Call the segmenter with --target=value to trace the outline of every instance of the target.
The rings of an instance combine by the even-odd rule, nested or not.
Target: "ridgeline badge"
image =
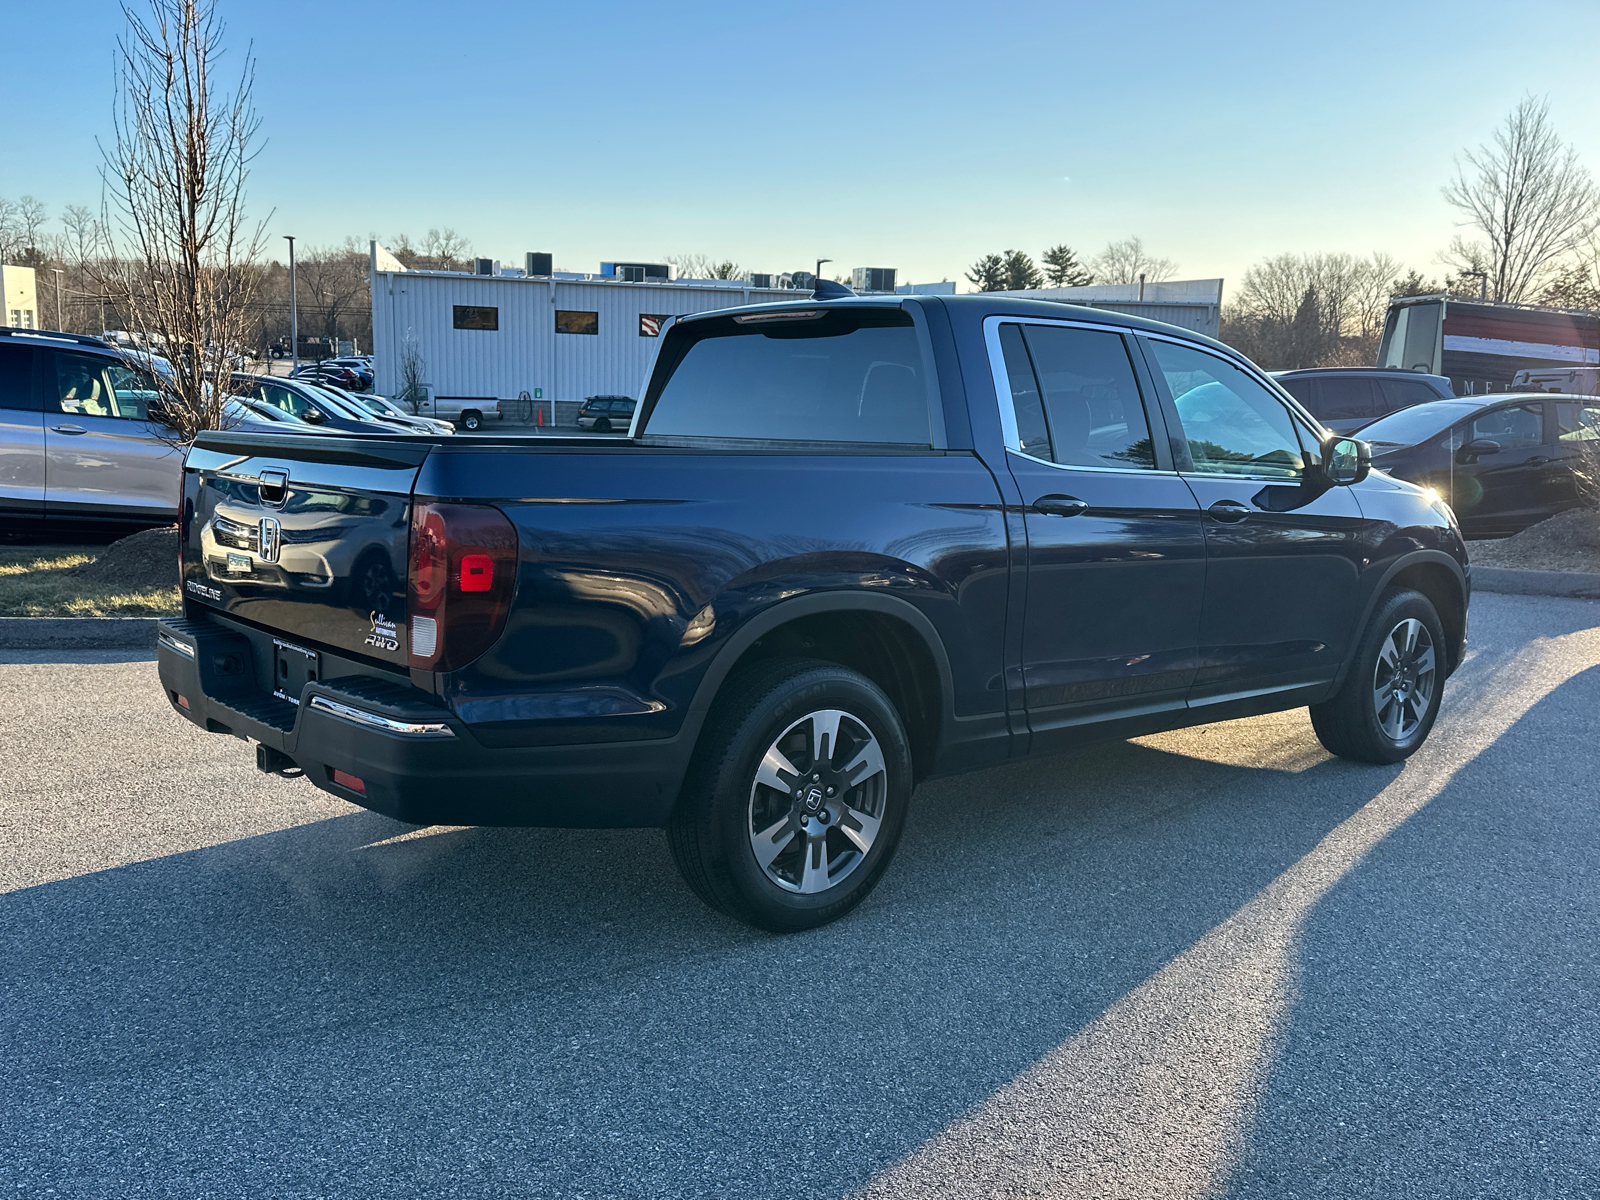
[[[371,631],[364,640],[364,645],[391,652],[399,650],[396,623],[383,614],[373,611],[370,614]]]

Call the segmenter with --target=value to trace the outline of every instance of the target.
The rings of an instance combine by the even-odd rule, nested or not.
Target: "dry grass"
[[[0,617],[126,617],[175,615],[182,609],[176,586],[137,589],[96,583],[69,575],[70,571],[95,559],[97,548],[74,546],[0,547]]]

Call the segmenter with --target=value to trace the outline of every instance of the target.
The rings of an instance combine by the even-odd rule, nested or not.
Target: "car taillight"
[[[505,623],[515,585],[517,542],[514,526],[502,512],[492,506],[420,502],[414,505],[411,522],[408,609],[410,637],[409,658],[412,668],[444,672],[460,668],[479,656],[497,639]]]

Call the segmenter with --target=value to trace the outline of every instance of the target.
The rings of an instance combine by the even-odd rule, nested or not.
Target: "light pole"
[[[62,269],[52,268],[52,272],[55,276],[55,280],[57,303],[57,320],[56,327],[58,331],[64,331],[62,311],[62,286],[61,281]]]
[[[292,372],[297,371],[298,367],[297,301],[294,245],[295,237],[284,235],[289,244],[289,271],[291,335]]]
[[[816,262],[816,269],[814,275],[814,279],[820,282],[821,278],[821,267],[825,264],[834,261],[828,258],[819,258]]]

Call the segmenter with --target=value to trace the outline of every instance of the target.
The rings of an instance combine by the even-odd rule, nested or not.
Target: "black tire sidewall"
[[[709,832],[715,844],[714,863],[732,890],[735,913],[765,928],[781,931],[808,928],[836,918],[865,898],[889,864],[903,829],[909,807],[912,768],[909,745],[896,709],[882,691],[864,677],[841,667],[820,666],[800,671],[766,693],[732,731],[713,784]],[[864,861],[847,878],[824,892],[809,896],[788,891],[771,881],[758,865],[750,846],[748,829],[750,789],[762,756],[784,730],[808,713],[824,709],[841,709],[872,732],[884,755],[888,778],[883,825]]]
[[[1350,683],[1357,691],[1354,697],[1365,733],[1378,745],[1387,748],[1394,762],[1408,757],[1418,749],[1429,735],[1441,706],[1446,670],[1446,646],[1442,625],[1432,604],[1417,592],[1400,592],[1386,601],[1374,616]],[[1424,625],[1433,641],[1435,658],[1433,690],[1428,708],[1415,731],[1405,740],[1393,740],[1380,726],[1373,698],[1373,684],[1377,662],[1383,645],[1395,628],[1406,619],[1417,619]]]

